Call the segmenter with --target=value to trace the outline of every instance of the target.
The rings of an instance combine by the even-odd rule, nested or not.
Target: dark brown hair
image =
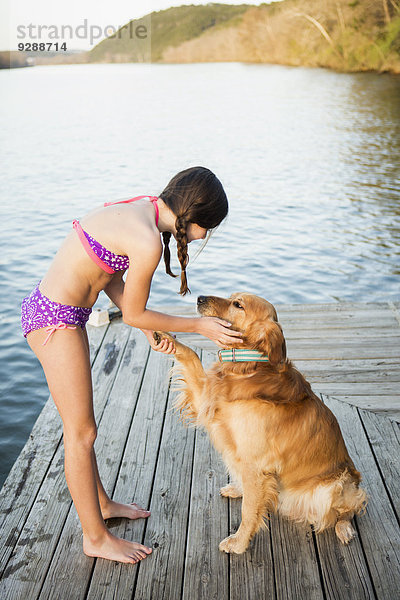
[[[183,170],[174,176],[159,196],[176,216],[175,222],[178,258],[181,266],[181,283],[180,294],[184,295],[189,291],[186,274],[186,270],[189,260],[187,244],[187,228],[191,222],[209,231],[209,235],[222,221],[228,215],[228,203],[226,195],[221,183],[212,171],[204,167],[197,166]],[[170,268],[170,256],[169,243],[171,236],[171,232],[163,232],[164,250],[164,260],[167,272],[170,276],[175,277]]]

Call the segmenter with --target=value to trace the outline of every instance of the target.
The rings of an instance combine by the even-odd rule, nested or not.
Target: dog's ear
[[[277,322],[270,320],[265,321],[257,321],[252,324],[244,339],[245,344],[250,345],[252,349],[257,350],[267,355],[270,363],[274,366],[286,359],[286,344],[281,325]]]

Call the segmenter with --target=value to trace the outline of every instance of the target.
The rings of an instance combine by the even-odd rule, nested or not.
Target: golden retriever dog
[[[267,362],[250,361],[244,362],[217,362],[206,372],[195,352],[165,332],[154,332],[155,340],[166,338],[174,343],[176,350],[175,356],[182,389],[175,404],[183,416],[197,426],[205,427],[217,451],[221,454],[232,481],[220,490],[223,497],[242,498],[242,521],[236,533],[221,541],[219,549],[228,553],[244,553],[252,537],[264,523],[269,513],[276,511],[294,521],[312,524],[317,533],[333,526],[340,541],[346,545],[356,534],[350,522],[354,514],[361,513],[367,502],[366,492],[359,486],[361,478],[348,453],[337,421],[334,415],[312,391],[311,386],[287,358],[285,340],[273,305],[258,296],[245,293],[232,295],[229,299],[210,296],[200,296],[197,301],[199,313],[203,316],[214,316],[229,321],[234,329],[243,333],[243,343],[232,346],[238,359],[242,349],[255,350],[258,357],[267,357]]]

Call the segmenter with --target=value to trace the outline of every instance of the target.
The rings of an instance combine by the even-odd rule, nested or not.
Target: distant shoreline
[[[187,62],[172,62],[162,61],[146,62],[128,61],[112,62],[100,61],[96,62],[87,60],[73,61],[63,60],[65,61],[58,61],[44,60],[36,63],[28,64],[20,64],[4,65],[0,59],[0,70],[8,70],[30,68],[37,66],[59,66],[82,65],[101,65],[134,64],[159,65],[164,66],[184,64],[186,65],[190,64],[195,65],[200,64],[227,63],[225,64],[238,63],[249,65],[263,65],[280,66],[284,67],[287,66],[295,68],[324,69],[334,72],[345,74],[372,73],[380,75],[388,74],[394,76],[400,75],[400,68],[395,70],[380,70],[369,68],[365,68],[357,70],[346,70],[320,65],[315,65],[299,64],[295,65],[286,63],[238,60],[224,61],[219,60],[211,61],[200,61],[202,60]]]
[[[234,5],[213,3],[204,5],[184,5],[150,13],[141,19],[136,19],[121,27],[117,33],[103,40],[89,51],[49,52],[0,52],[0,68],[18,68],[26,66],[47,64],[134,63],[178,64],[216,62],[233,62],[326,68],[345,73],[367,72],[400,74],[400,7],[395,3],[384,0],[369,0],[368,7],[363,0],[304,0],[284,0],[270,4],[248,5]],[[139,29],[148,33],[143,36],[135,36],[133,32]]]

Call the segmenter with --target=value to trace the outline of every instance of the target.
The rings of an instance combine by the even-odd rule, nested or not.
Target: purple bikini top
[[[90,258],[103,270],[110,274],[128,269],[129,267],[129,258],[125,255],[118,255],[108,250],[82,229],[79,221],[75,220],[73,222],[73,226],[76,231],[83,246]],[[156,225],[158,225],[159,211],[157,203],[158,197],[154,196],[140,196],[127,200],[112,203],[112,202],[103,204],[105,207],[115,204],[126,203],[130,203],[140,199],[147,198],[152,202],[156,212]]]
[[[113,272],[125,270],[129,268],[129,257],[125,255],[118,255],[108,250],[85,231],[82,230],[91,248],[98,258],[106,265],[111,268]]]

